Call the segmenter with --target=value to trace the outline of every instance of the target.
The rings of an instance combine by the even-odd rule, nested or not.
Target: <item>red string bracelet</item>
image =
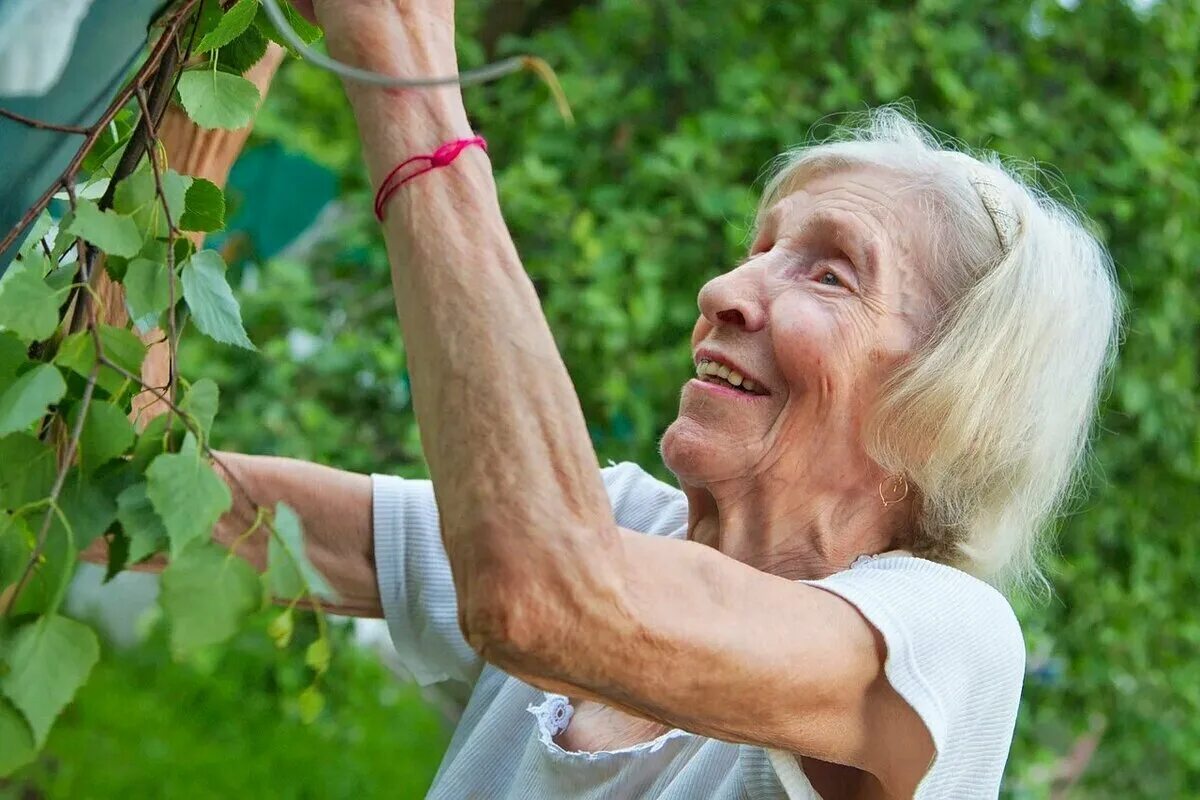
[[[397,165],[383,180],[376,194],[374,202],[374,211],[378,220],[382,222],[384,209],[388,201],[401,186],[420,175],[445,166],[453,162],[463,150],[471,146],[478,146],[487,152],[487,142],[481,135],[453,140],[442,144],[431,154],[413,156]],[[423,164],[419,168],[401,175],[405,168],[419,163]]]

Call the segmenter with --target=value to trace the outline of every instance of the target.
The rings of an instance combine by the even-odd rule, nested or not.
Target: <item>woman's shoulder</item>
[[[851,603],[881,635],[886,645],[885,674],[895,690],[915,709],[928,729],[938,752],[937,782],[962,769],[979,770],[998,781],[1013,732],[1024,675],[1025,645],[1019,622],[1008,600],[993,586],[957,568],[909,555],[890,555],[858,560],[853,567],[810,584],[834,593]]]
[[[811,583],[843,595],[850,594],[886,603],[895,615],[917,615],[920,619],[908,619],[909,623],[933,624],[937,626],[986,626],[993,637],[1023,652],[1024,646],[1019,621],[1009,600],[994,586],[960,569],[903,552],[861,557],[848,569]]]
[[[886,639],[900,641],[924,662],[945,657],[968,672],[975,664],[993,674],[1008,674],[1019,686],[1025,663],[1025,646],[1020,624],[1011,604],[997,588],[971,574],[951,566],[907,554],[900,553],[858,559],[852,567],[812,584],[836,593],[857,607]]]

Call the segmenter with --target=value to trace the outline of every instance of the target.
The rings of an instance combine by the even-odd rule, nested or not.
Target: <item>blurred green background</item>
[[[558,70],[578,123],[564,126],[541,83],[526,75],[466,91],[475,125],[489,140],[506,215],[572,373],[601,459],[635,460],[665,477],[655,449],[690,369],[688,342],[698,288],[742,253],[763,167],[778,152],[829,129],[840,113],[907,98],[920,117],[944,133],[1037,166],[1044,187],[1090,214],[1113,252],[1129,305],[1128,328],[1113,388],[1108,392],[1088,492],[1061,527],[1049,599],[1019,601],[1029,652],[1029,671],[1003,795],[1008,798],[1167,798],[1200,796],[1200,623],[1194,591],[1200,511],[1200,120],[1200,5],[1194,0],[988,0],[863,1],[464,0],[458,4],[463,66],[518,52],[541,54]],[[223,394],[213,440],[223,448],[303,457],[361,471],[424,475],[382,245],[373,221],[352,119],[334,78],[291,60],[276,80],[229,192],[243,204],[224,244],[256,354],[185,339],[183,375],[217,379]],[[0,794],[80,798],[252,795],[294,798],[419,797],[428,785],[449,735],[440,715],[380,667],[374,655],[346,644],[337,651],[326,710],[313,726],[303,726],[288,705],[299,657],[274,651],[258,627],[204,664],[172,665],[156,633],[131,650],[112,650],[52,734],[46,755]]]

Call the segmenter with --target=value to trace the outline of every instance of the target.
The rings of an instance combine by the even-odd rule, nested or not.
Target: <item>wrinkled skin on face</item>
[[[663,458],[688,492],[693,507],[692,536],[719,545],[723,551],[737,550],[736,540],[755,553],[815,550],[826,560],[886,549],[899,532],[887,519],[874,519],[884,472],[865,453],[862,431],[888,377],[910,354],[933,320],[933,292],[923,266],[927,249],[918,195],[896,174],[864,166],[817,175],[771,208],[746,261],[707,283],[699,294],[700,315],[692,335],[693,354],[730,363],[768,392],[754,397],[693,379],[682,390],[679,414],[662,441]],[[878,542],[880,528],[892,529]]]

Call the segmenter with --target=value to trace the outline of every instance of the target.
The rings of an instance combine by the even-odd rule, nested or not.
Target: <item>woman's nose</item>
[[[757,270],[747,265],[710,280],[699,292],[698,302],[701,313],[714,327],[726,326],[740,328],[748,332],[755,332],[764,326],[766,318],[765,308],[762,302]]]

